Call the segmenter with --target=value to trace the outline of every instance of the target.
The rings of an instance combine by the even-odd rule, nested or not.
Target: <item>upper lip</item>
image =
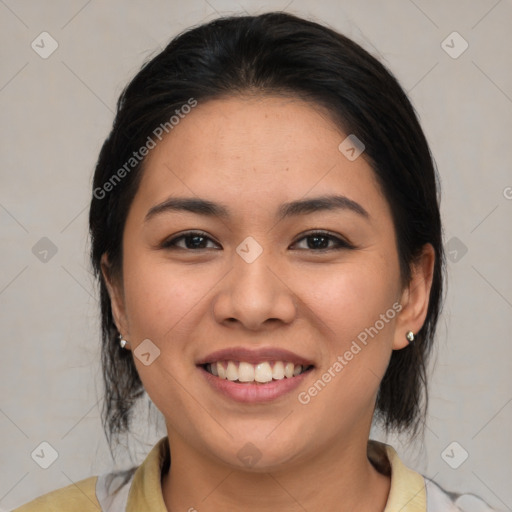
[[[244,361],[252,364],[256,364],[267,361],[270,362],[278,362],[276,361],[290,362],[296,365],[309,366],[314,364],[311,360],[287,350],[273,347],[265,347],[257,349],[251,349],[243,347],[236,347],[223,349],[210,353],[195,364],[200,365],[221,361]]]

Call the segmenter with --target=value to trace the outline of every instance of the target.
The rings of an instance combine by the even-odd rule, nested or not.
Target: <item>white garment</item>
[[[499,512],[490,508],[483,500],[471,494],[461,494],[451,493],[444,490],[436,483],[424,477],[426,489],[427,505],[427,512]]]

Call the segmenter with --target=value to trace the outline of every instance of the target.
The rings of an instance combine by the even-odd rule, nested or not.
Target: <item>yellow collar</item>
[[[386,466],[391,475],[391,484],[388,498],[384,512],[426,512],[427,508],[426,490],[424,477],[420,474],[407,467],[400,459],[395,449],[390,445],[373,440],[368,440],[368,456],[373,461],[375,460],[377,464]]]
[[[423,476],[405,466],[392,446],[373,440],[368,441],[368,457],[377,465],[386,468],[391,472],[391,485],[388,499],[384,512],[426,512],[426,497],[425,482]],[[137,469],[134,475],[127,502],[126,512],[138,512],[142,510],[150,510],[154,512],[167,512],[162,494],[161,479],[162,468],[169,463],[169,448],[167,436],[159,441],[152,449],[144,461]]]

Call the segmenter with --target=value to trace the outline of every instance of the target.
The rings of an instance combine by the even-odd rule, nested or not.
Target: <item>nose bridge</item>
[[[270,253],[266,250],[253,259],[246,259],[239,253],[247,249],[247,245],[249,245],[248,256],[252,256],[253,249],[248,243],[245,247],[241,246],[237,251],[238,254],[234,257],[234,273],[232,285],[232,291],[238,295],[241,300],[245,297],[260,301],[264,304],[269,302],[276,292],[276,283],[273,282],[273,275],[268,268],[272,263],[270,260]]]
[[[279,278],[272,252],[256,246],[255,240],[246,240],[239,245],[233,257],[233,268],[220,291],[215,304],[214,311],[217,321],[222,322],[235,319],[249,329],[259,329],[268,319],[279,320],[285,323],[292,321],[296,311],[295,301],[292,290],[285,284],[285,280]]]

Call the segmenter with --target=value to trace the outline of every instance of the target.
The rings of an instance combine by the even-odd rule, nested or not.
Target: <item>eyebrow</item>
[[[370,216],[366,209],[358,203],[348,197],[341,195],[328,195],[307,199],[303,199],[285,203],[280,206],[277,212],[277,219],[280,220],[289,217],[309,214],[321,211],[342,210],[351,211],[369,220]],[[200,215],[229,219],[231,215],[228,208],[224,205],[200,198],[188,197],[170,197],[164,201],[150,208],[145,217],[145,222],[158,215],[169,212],[176,211],[185,211]]]

